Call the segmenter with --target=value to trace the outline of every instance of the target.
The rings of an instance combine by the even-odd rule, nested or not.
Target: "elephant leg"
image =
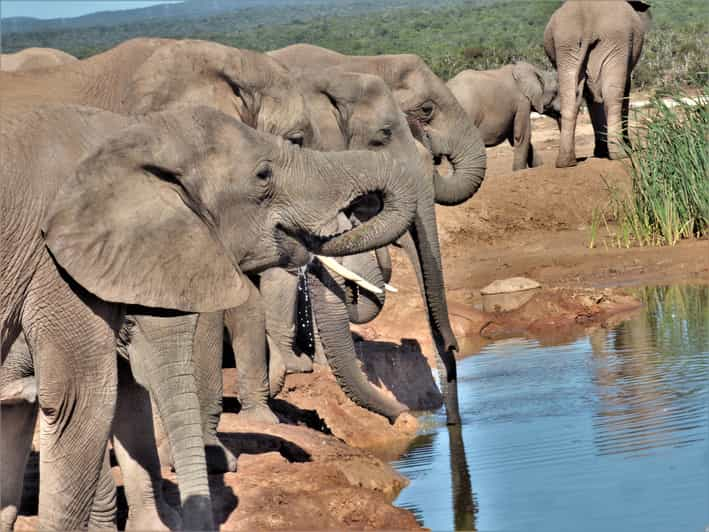
[[[627,115],[629,102],[628,98],[629,82],[626,77],[627,70],[618,65],[616,70],[620,70],[619,75],[614,72],[612,66],[609,65],[603,69],[607,76],[603,79],[604,107],[607,120],[609,157],[614,160],[625,158],[626,152],[623,146],[623,142],[627,137]]]
[[[561,168],[574,166],[577,164],[575,148],[575,132],[578,113],[582,98],[586,78],[582,74],[588,45],[584,43],[576,50],[556,51],[559,79],[559,89],[561,112],[560,148],[555,167]],[[567,59],[567,55],[573,56]]]
[[[97,488],[94,498],[89,520],[88,531],[98,531],[117,530],[117,510],[116,487],[111,471],[109,452],[107,447],[105,454]]]
[[[183,527],[188,530],[213,530],[214,524],[208,481],[199,403],[192,359],[193,340],[197,323],[197,315],[156,316],[142,315],[132,317],[135,321],[128,347],[128,351],[135,380],[148,389],[155,403],[172,451],[182,507]]]
[[[269,373],[266,346],[266,322],[264,304],[260,293],[253,283],[249,282],[249,296],[246,302],[237,308],[226,310],[224,317],[224,322],[231,339],[236,361],[238,380],[238,393],[242,408],[240,415],[254,421],[273,424],[279,421],[268,406],[269,390]]]
[[[4,532],[12,530],[20,507],[25,469],[31,448],[38,408],[36,402],[19,401],[12,404],[0,404],[0,418],[2,425],[0,432],[0,480],[0,524],[0,531]]]
[[[92,505],[98,484],[115,408],[117,388],[116,353],[116,333],[124,316],[122,307],[102,302],[59,273],[48,255],[33,277],[23,310],[22,327],[35,360],[40,410],[40,458],[39,529],[72,530],[85,528],[88,524]]]
[[[608,149],[607,124],[605,111],[603,103],[596,102],[594,97],[588,89],[584,94],[585,99],[594,132],[594,157],[603,158],[608,158],[609,154]]]
[[[520,107],[515,115],[513,137],[511,142],[514,147],[513,171],[523,170],[529,166],[533,166],[529,163],[534,152],[531,148],[531,122],[530,115],[531,109],[529,104]]]
[[[118,361],[119,389],[116,414],[113,426],[113,448],[122,474],[124,487],[129,510],[126,530],[161,530],[178,529],[180,525],[180,516],[165,501],[161,491],[162,478],[152,423],[152,411],[150,397],[147,390],[135,381],[129,363],[120,357]]]
[[[202,427],[208,471],[212,473],[223,473],[236,471],[237,460],[233,453],[221,443],[217,434],[218,425],[222,410],[223,389],[222,356],[224,333],[224,311],[199,315],[194,341],[193,352],[193,359],[199,400],[201,411]]]

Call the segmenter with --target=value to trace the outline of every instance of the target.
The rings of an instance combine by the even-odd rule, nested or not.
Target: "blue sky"
[[[19,16],[25,16],[43,19],[67,17],[74,17],[99,11],[132,9],[170,2],[154,0],[150,1],[140,1],[136,0],[128,1],[107,0],[99,1],[57,1],[0,0],[0,12],[3,18]]]

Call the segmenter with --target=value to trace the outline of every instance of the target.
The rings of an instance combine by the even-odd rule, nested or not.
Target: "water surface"
[[[709,287],[677,286],[641,289],[638,293],[646,307],[631,319],[613,327],[601,329],[568,345],[544,346],[535,341],[517,340],[498,342],[459,363],[459,393],[463,426],[448,430],[442,412],[424,419],[425,431],[394,466],[412,480],[395,503],[412,511],[423,525],[434,530],[523,531],[704,531],[709,522]]]

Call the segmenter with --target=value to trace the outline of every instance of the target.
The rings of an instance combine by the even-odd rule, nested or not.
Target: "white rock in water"
[[[541,288],[540,283],[530,279],[522,277],[515,277],[506,279],[494,281],[485,287],[481,289],[481,295],[488,295],[524,291]]]

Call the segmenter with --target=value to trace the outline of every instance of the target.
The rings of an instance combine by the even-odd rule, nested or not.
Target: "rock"
[[[506,279],[494,281],[480,290],[482,295],[490,295],[508,293],[530,290],[541,288],[540,284],[534,280],[522,277],[513,277]]]

